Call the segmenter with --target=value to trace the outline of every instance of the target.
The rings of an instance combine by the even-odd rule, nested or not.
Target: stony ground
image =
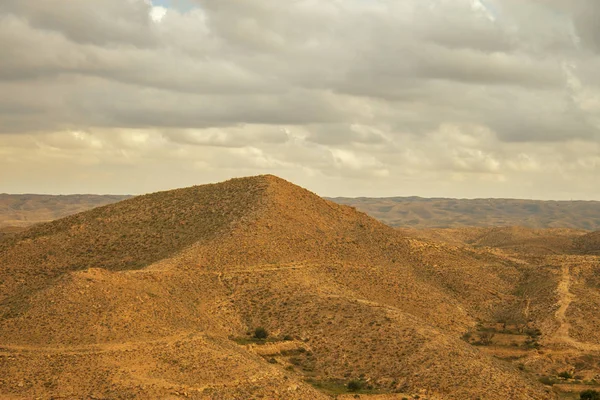
[[[483,231],[471,232],[442,243],[423,233],[416,235],[392,229],[351,208],[334,204],[276,177],[264,176],[143,196],[50,223],[0,239],[0,398],[94,398],[98,399],[169,398],[273,398],[306,399],[330,398],[417,399],[554,399],[587,384],[591,388],[600,368],[597,359],[598,333],[597,256],[544,254],[540,250],[543,233],[506,232],[492,235]],[[271,335],[264,341],[252,337],[256,327],[264,327]],[[558,373],[568,370],[583,379],[558,379]],[[546,240],[561,243],[562,233],[548,232]],[[359,382],[357,393],[347,391],[350,381]],[[522,235],[535,237],[515,247]]]
[[[24,194],[4,194],[0,193],[0,230],[5,227],[27,227],[37,223],[50,221],[70,215],[88,210],[92,208],[114,203],[127,199],[132,196],[112,195],[46,195]]]

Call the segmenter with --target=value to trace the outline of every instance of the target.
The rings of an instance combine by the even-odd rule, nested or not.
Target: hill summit
[[[554,394],[530,376],[460,338],[506,308],[517,314],[525,304],[514,290],[532,274],[535,267],[491,251],[410,238],[348,206],[335,204],[275,176],[265,175],[140,196],[33,227],[0,240],[0,394],[20,398],[63,396],[70,398],[268,398],[317,399],[354,390],[361,394],[398,398],[417,395],[423,399],[552,399]],[[535,310],[543,335],[557,329],[552,323],[554,315],[545,298],[527,303],[528,310]],[[267,332],[267,339],[253,335],[258,327]]]
[[[65,273],[90,268],[100,268],[112,271],[136,270],[172,256],[193,245],[197,247],[208,246],[214,250],[204,255],[210,262],[227,266],[233,263],[248,263],[263,262],[267,258],[278,261],[332,256],[328,249],[316,245],[320,240],[330,246],[335,242],[341,247],[339,253],[354,253],[344,246],[362,234],[364,240],[376,242],[370,234],[377,229],[392,233],[391,229],[348,207],[342,207],[324,200],[310,192],[272,175],[234,179],[224,182],[144,195],[47,223],[36,225],[26,232],[0,243],[6,273],[0,293],[7,295],[22,283],[26,291]],[[217,255],[216,249],[231,245]]]

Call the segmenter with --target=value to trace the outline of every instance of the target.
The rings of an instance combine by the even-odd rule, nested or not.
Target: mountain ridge
[[[478,227],[521,226],[528,228],[565,228],[589,230],[600,230],[600,201],[569,201],[510,199],[485,199],[421,198],[421,197],[405,197],[372,198],[366,197],[353,198],[339,197],[329,199],[338,203],[353,206],[393,227],[412,228],[445,228]]]
[[[96,207],[120,201],[132,197],[127,195],[99,195],[87,194],[65,195],[20,194],[12,194],[0,193],[0,228],[7,227],[27,227],[36,223],[43,222],[47,222],[90,209]]]
[[[353,206],[373,217],[391,226],[405,228],[456,228],[465,227],[520,226],[539,229],[552,228],[566,228],[588,230],[600,230],[600,202],[579,200],[568,201],[483,198],[477,199],[425,198],[417,196],[402,197],[401,196],[381,198],[360,197],[356,198],[336,197],[326,199],[341,204]],[[0,232],[5,229],[24,228],[40,222],[46,222],[89,209],[133,197],[131,196],[95,195],[14,195],[1,194],[0,199]]]

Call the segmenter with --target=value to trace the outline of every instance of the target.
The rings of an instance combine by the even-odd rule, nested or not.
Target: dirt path
[[[201,335],[191,332],[183,332],[175,335],[144,341],[137,341],[114,343],[104,343],[85,345],[52,347],[54,346],[36,346],[20,345],[0,344],[0,355],[4,352],[38,352],[68,354],[87,353],[100,353],[117,351],[132,350],[144,345],[169,344],[177,342],[184,342],[191,341],[195,339],[201,339]]]
[[[524,315],[526,319],[529,319],[530,308],[531,302],[531,300],[528,296],[526,299],[526,303],[525,308],[523,312]]]
[[[559,297],[557,304],[559,307],[555,314],[556,319],[560,325],[553,337],[556,341],[569,341],[570,337],[569,335],[570,325],[566,316],[566,313],[570,305],[574,300],[574,295],[570,292],[571,280],[570,267],[567,265],[563,265],[561,272],[561,279],[557,287],[557,290]]]
[[[570,336],[570,331],[571,325],[568,320],[567,315],[567,311],[572,302],[576,301],[576,297],[570,290],[572,279],[570,265],[564,264],[561,269],[561,279],[557,287],[557,291],[559,298],[556,304],[560,307],[558,309],[555,313],[555,318],[559,324],[559,328],[555,332],[547,341],[548,343],[559,344],[565,344],[582,351],[600,351],[600,345],[578,341]]]

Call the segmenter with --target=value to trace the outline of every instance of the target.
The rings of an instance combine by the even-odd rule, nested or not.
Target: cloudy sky
[[[141,193],[224,180],[231,177],[273,173],[327,196],[383,196],[506,197],[548,199],[600,199],[600,2],[591,0],[154,0],[0,0],[0,193]]]

